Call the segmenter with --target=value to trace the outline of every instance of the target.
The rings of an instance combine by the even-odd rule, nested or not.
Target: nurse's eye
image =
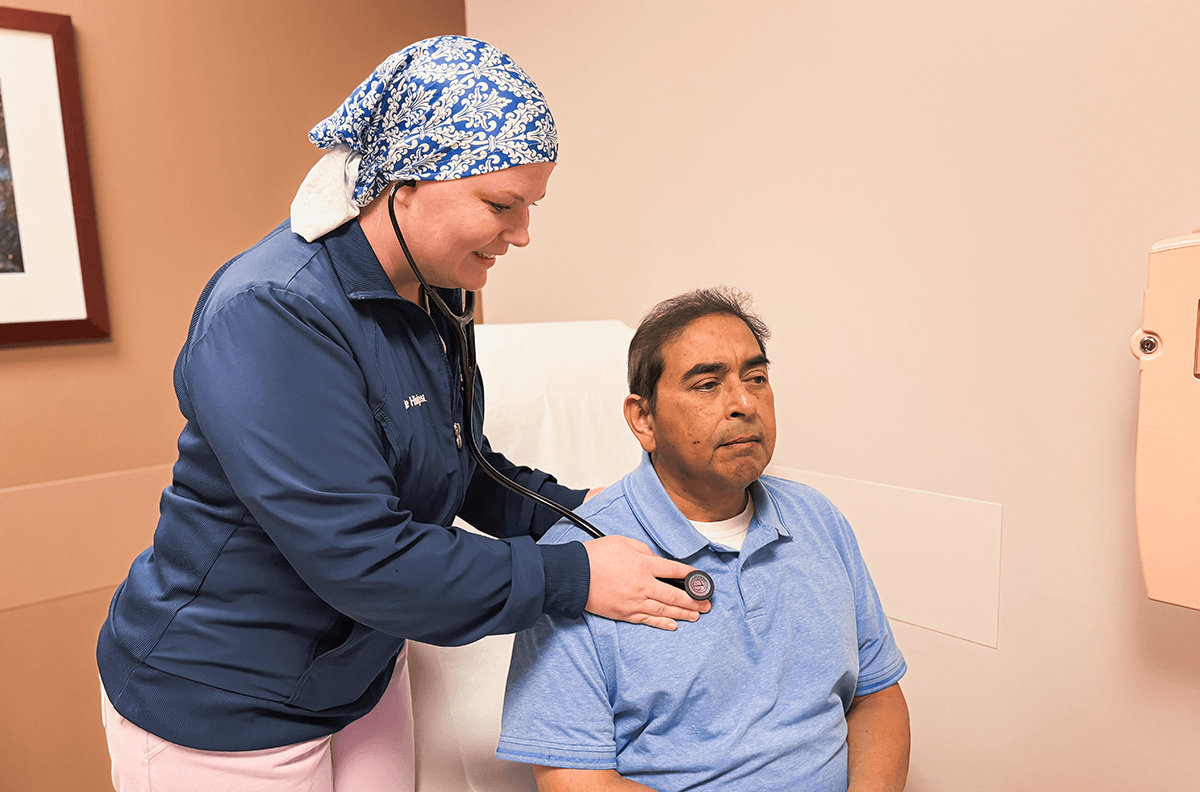
[[[504,211],[512,209],[512,204],[505,205],[497,202],[488,201],[486,202],[494,213],[499,214]]]

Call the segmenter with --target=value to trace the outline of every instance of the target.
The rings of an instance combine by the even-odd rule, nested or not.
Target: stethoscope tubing
[[[571,522],[593,538],[605,538],[604,533],[573,511],[515,482],[496,469],[483,455],[476,440],[473,425],[474,386],[477,368],[474,335],[474,291],[464,290],[464,305],[462,315],[454,312],[427,282],[412,256],[399,226],[394,207],[395,194],[402,183],[397,181],[389,191],[388,202],[390,220],[398,242],[426,297],[455,328],[459,343],[460,375],[463,400],[463,432],[469,452],[488,476],[507,489],[548,509]],[[712,578],[704,571],[694,570],[682,579],[658,578],[684,591],[692,598],[698,600],[711,599],[714,588]]]

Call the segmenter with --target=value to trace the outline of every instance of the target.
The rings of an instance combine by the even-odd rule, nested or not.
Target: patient
[[[807,486],[762,475],[776,443],[774,406],[764,342],[769,332],[737,291],[718,289],[692,292],[662,303],[643,320],[630,345],[626,420],[645,451],[641,466],[580,509],[600,530],[644,541],[658,552],[706,571],[716,581],[710,615],[670,632],[585,615],[580,621],[547,616],[515,639],[497,757],[533,765],[540,791],[623,788],[660,790],[902,790],[906,781],[909,745],[908,711],[898,683],[906,668],[849,525],[828,500]],[[578,528],[561,522],[541,541],[562,542],[583,538]]]

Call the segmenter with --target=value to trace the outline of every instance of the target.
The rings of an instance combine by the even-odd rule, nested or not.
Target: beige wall
[[[327,3],[298,0],[284,4],[224,0],[153,2],[146,0],[47,0],[37,10],[72,15],[77,40],[85,119],[113,338],[111,342],[0,349],[0,526],[6,545],[0,557],[0,703],[0,790],[99,790],[110,788],[99,718],[93,643],[112,591],[153,531],[158,493],[169,481],[175,441],[181,425],[170,376],[197,296],[213,270],[285,218],[294,189],[317,156],[306,136],[384,57],[408,43],[430,35],[464,32],[463,4],[457,0],[355,3],[351,14]]]
[[[998,649],[903,624],[895,627],[912,669],[905,682],[915,729],[911,790],[919,792],[1200,789],[1200,613],[1146,600],[1140,575],[1132,496],[1137,375],[1128,340],[1138,326],[1149,246],[1200,226],[1199,82],[1200,6],[1190,0],[1067,2],[867,2],[732,3],[715,0],[616,0],[600,3],[466,1],[468,32],[506,48],[541,83],[559,120],[562,155],[547,198],[535,212],[532,246],[499,264],[486,291],[489,322],[617,318],[633,324],[655,301],[695,286],[726,283],[750,290],[775,333],[771,351],[781,430],[776,462],[783,466],[998,503],[1004,508]]]

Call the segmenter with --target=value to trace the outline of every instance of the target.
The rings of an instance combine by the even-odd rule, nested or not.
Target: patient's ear
[[[624,413],[627,423],[643,449],[651,454],[656,448],[652,417],[647,408],[646,400],[636,394],[629,394],[624,401]]]

